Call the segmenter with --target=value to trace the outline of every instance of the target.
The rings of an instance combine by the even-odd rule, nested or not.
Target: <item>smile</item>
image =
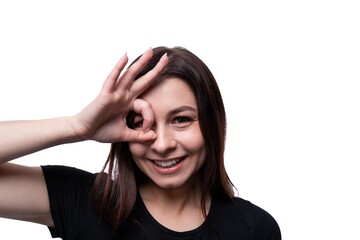
[[[152,161],[153,163],[159,167],[164,168],[170,168],[175,166],[183,160],[185,159],[183,158],[176,158],[178,159],[174,159],[166,161]]]

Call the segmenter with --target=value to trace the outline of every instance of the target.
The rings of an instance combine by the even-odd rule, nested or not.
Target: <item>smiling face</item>
[[[139,97],[148,102],[151,106],[154,114],[155,120],[151,129],[156,133],[157,137],[152,141],[145,143],[129,143],[129,148],[135,162],[141,171],[145,174],[158,186],[162,188],[178,188],[189,182],[203,164],[206,157],[206,152],[203,137],[200,128],[198,117],[198,111],[195,97],[193,91],[186,82],[179,78],[175,77],[171,77],[162,80],[155,86]],[[134,118],[134,124],[135,128],[141,128],[142,116],[139,115]]]

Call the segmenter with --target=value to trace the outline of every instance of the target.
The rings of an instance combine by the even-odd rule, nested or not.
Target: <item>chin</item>
[[[193,185],[190,180],[190,178],[185,178],[187,179],[152,179],[153,183],[158,187],[164,189],[178,189],[186,186],[190,186],[189,187]]]
[[[156,181],[158,182],[154,182],[157,187],[164,189],[175,189],[179,188],[185,184],[183,183],[175,182],[161,181],[163,182]]]

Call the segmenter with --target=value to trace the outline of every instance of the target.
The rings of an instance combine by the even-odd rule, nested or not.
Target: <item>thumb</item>
[[[127,135],[126,139],[124,139],[124,141],[133,142],[137,142],[142,143],[156,139],[156,134],[155,132],[151,130],[146,131],[141,131],[137,130],[129,129],[129,131]]]

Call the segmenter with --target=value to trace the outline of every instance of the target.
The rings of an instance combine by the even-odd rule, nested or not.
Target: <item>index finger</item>
[[[136,81],[134,81],[130,89],[131,92],[136,96],[138,96],[144,91],[156,80],[158,76],[160,76],[167,64],[169,59],[168,58],[167,53],[165,53],[160,59],[159,61],[153,69],[146,73],[146,74]]]
[[[113,89],[116,85],[116,83],[121,72],[124,68],[126,65],[128,61],[128,58],[126,54],[118,61],[118,62],[108,76],[103,85],[103,89],[109,91]]]
[[[134,80],[136,76],[146,65],[152,57],[153,56],[153,52],[151,48],[150,48],[141,55],[139,59],[130,66],[123,74],[119,79],[117,83],[117,89],[122,89],[120,88],[126,89],[130,88],[130,87]]]
[[[137,113],[141,115],[143,119],[142,129],[145,133],[146,132],[150,129],[154,122],[154,115],[152,107],[149,103],[142,99],[138,98],[134,101],[133,106],[133,110]]]

